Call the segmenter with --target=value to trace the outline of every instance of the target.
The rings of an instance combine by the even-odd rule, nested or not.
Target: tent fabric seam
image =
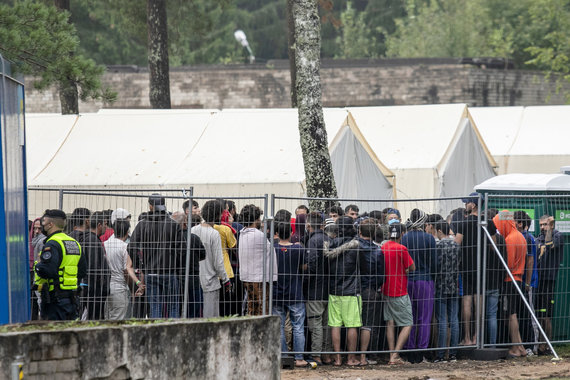
[[[58,154],[67,141],[69,137],[75,128],[79,119],[80,115],[76,115],[76,117],[75,121],[58,148],[52,156],[44,166],[38,173],[34,178],[35,179],[42,174],[55,158]]]

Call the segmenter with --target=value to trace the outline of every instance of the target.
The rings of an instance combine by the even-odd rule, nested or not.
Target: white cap
[[[118,208],[112,212],[111,217],[111,225],[114,225],[117,219],[126,219],[131,216],[129,212],[126,210],[122,208]]]

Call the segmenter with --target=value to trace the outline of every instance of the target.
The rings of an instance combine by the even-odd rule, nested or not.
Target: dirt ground
[[[486,379],[570,379],[570,355],[564,355],[561,361],[556,362],[551,361],[551,357],[537,356],[526,358],[490,361],[459,360],[453,363],[426,363],[391,366],[379,364],[371,366],[354,368],[346,366],[336,367],[323,365],[315,369],[307,368],[291,369],[283,369],[280,376],[284,380],[298,380],[302,379],[315,380],[357,379],[361,380],[384,379],[404,379],[413,380],[446,379],[450,380],[461,379],[477,380]]]

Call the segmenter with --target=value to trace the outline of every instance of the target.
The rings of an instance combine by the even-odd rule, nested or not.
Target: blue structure
[[[0,196],[0,324],[25,322],[29,320],[30,312],[30,271],[28,233],[27,198],[27,189],[25,163],[24,90],[24,85],[12,77],[9,63],[0,56],[0,133],[1,137],[0,152],[0,187],[1,191]]]

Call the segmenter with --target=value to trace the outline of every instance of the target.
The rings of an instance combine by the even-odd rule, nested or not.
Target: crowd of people
[[[554,219],[547,214],[540,218],[540,236],[530,234],[531,219],[524,211],[488,210],[486,227],[479,223],[479,194],[473,193],[463,200],[465,207],[454,210],[446,217],[414,209],[405,220],[395,207],[361,213],[357,205],[333,206],[326,210],[311,211],[302,204],[294,212],[280,210],[274,214],[274,234],[262,228],[262,210],[254,204],[245,205],[238,214],[235,202],[218,199],[207,201],[201,206],[195,201],[184,201],[181,211],[168,212],[164,196],[155,193],[148,198],[148,211],[141,214],[133,229],[130,213],[124,209],[91,212],[85,208],[76,208],[69,216],[60,210],[47,210],[42,217],[30,222],[30,267],[34,280],[32,296],[32,319],[100,319],[205,317],[276,314],[281,318],[281,347],[283,352],[294,351],[295,366],[308,366],[308,361],[336,365],[374,365],[379,358],[377,352],[387,349],[391,351],[388,363],[456,360],[458,346],[474,346],[481,337],[489,345],[510,341],[509,356],[517,357],[548,352],[521,296],[520,291],[538,317],[547,337],[551,336],[557,271],[563,259],[564,237],[554,227]],[[477,308],[485,311],[485,333],[478,337],[475,321]]]

